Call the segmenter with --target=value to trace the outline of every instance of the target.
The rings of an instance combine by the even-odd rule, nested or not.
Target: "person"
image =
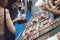
[[[54,6],[55,6],[54,8],[51,8],[49,6],[46,6],[46,5],[42,5],[40,7],[42,10],[46,10],[47,11],[53,12],[55,20],[57,18],[60,17],[60,0],[56,0],[56,1],[54,1]],[[55,8],[55,7],[57,7]],[[53,3],[52,3],[53,4]]]
[[[27,11],[28,9],[31,13],[32,1],[28,0],[30,1],[27,1]]]
[[[10,0],[8,1],[7,8],[10,10],[10,15],[16,29],[16,32],[15,32],[15,38],[17,38],[19,36],[19,34],[22,35],[22,32],[23,32],[24,28],[23,26],[24,26],[24,23],[23,23],[26,17],[25,17],[26,15],[25,14],[22,14],[22,16],[19,15],[19,12],[21,13],[21,8],[20,8],[20,11],[18,12],[17,10],[19,9],[17,8],[18,6],[17,0]],[[22,22],[22,24],[20,24]],[[21,20],[23,20],[21,21]],[[19,15],[19,16],[18,15]],[[22,21],[23,21],[23,22]],[[21,34],[20,34],[21,33]]]
[[[9,9],[10,10],[10,16],[11,16],[11,18],[13,20],[13,23],[19,20],[25,20],[24,16],[26,16],[24,15],[24,16],[20,16],[18,18],[13,17],[15,16],[14,10],[15,12],[18,10],[16,8],[17,8],[18,5],[17,0],[9,0],[7,5],[7,9]],[[16,9],[16,11],[15,10]],[[10,5],[9,5],[10,4]],[[23,19],[24,18],[24,19]]]
[[[12,21],[10,17],[10,13],[8,9],[4,8],[7,6],[8,0],[0,0],[0,40],[8,40],[10,39],[6,39],[6,34],[7,33],[9,32],[6,32],[8,30],[5,28],[9,28],[8,29],[11,33],[15,34],[15,28]],[[7,34],[8,35],[10,34]]]
[[[57,7],[57,3],[60,3],[59,2],[59,0],[49,0],[49,4],[52,9],[60,9]],[[59,14],[54,14],[54,19],[58,18],[59,16]],[[59,5],[59,4],[58,4],[58,5]]]

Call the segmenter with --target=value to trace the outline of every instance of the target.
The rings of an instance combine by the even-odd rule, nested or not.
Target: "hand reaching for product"
[[[25,20],[26,19],[26,15],[24,13],[23,15],[22,13],[21,20]]]

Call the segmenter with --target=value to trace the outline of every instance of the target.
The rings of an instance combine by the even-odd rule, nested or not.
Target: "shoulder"
[[[7,14],[8,12],[9,14],[9,10],[7,9],[5,9]]]
[[[10,13],[8,9],[4,9],[6,10],[6,17],[7,19],[10,15]]]
[[[10,13],[8,9],[4,9],[6,10],[6,16],[7,22],[10,18]]]

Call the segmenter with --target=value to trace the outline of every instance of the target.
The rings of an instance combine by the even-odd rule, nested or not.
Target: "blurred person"
[[[7,6],[8,0],[0,0],[0,40],[9,40],[11,39],[7,39],[7,38],[6,33],[8,33],[7,31],[10,30],[8,31],[14,34],[15,34],[15,28],[12,21],[10,17],[10,13],[8,9],[4,8]],[[10,34],[7,34],[8,36]],[[7,30],[7,29],[8,29],[9,30]]]
[[[27,16],[23,13],[21,16],[21,3],[19,8],[18,6],[19,6],[17,2],[17,0],[9,0],[7,6],[8,10],[9,8],[11,18],[15,26],[16,30],[15,34],[15,38],[16,38],[20,35],[22,35],[23,29],[24,31],[24,27],[21,27],[24,25],[24,21],[26,17]],[[21,34],[20,34],[20,33],[21,33]]]
[[[32,1],[28,0],[30,1],[27,1],[27,11],[28,9],[31,13]]]
[[[18,11],[19,8],[17,9],[18,6],[17,0],[9,0],[9,3],[8,2],[7,9],[9,9],[10,10],[10,16],[11,16],[11,18],[13,20],[13,24],[15,21],[18,21],[18,20],[25,20],[25,18],[24,17],[25,15],[24,16],[19,16],[18,18],[15,18],[15,13],[16,11]],[[22,9],[20,8],[20,10]],[[15,12],[14,12],[15,11]],[[23,19],[24,18],[24,19]]]
[[[45,5],[41,5],[40,7],[43,11],[44,10],[48,11],[53,12],[54,16],[55,19],[59,17],[60,17],[60,1],[56,0],[59,2],[54,1],[54,6],[57,8],[51,8]]]

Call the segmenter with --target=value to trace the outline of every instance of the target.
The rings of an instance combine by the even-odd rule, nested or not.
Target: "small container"
[[[39,17],[38,20],[39,21],[42,19]]]
[[[46,17],[43,13],[41,16],[42,19],[45,19]]]
[[[54,21],[51,19],[49,19],[48,22],[51,23]]]
[[[56,28],[56,26],[57,25],[53,24],[53,28]]]
[[[32,24],[34,23],[30,22],[31,25],[34,25]]]
[[[56,26],[57,28],[59,25],[57,21]]]
[[[38,19],[35,20],[38,22]]]
[[[25,35],[29,35],[30,33],[30,31],[26,31]]]
[[[30,24],[29,22],[27,25],[28,27],[32,25]]]

